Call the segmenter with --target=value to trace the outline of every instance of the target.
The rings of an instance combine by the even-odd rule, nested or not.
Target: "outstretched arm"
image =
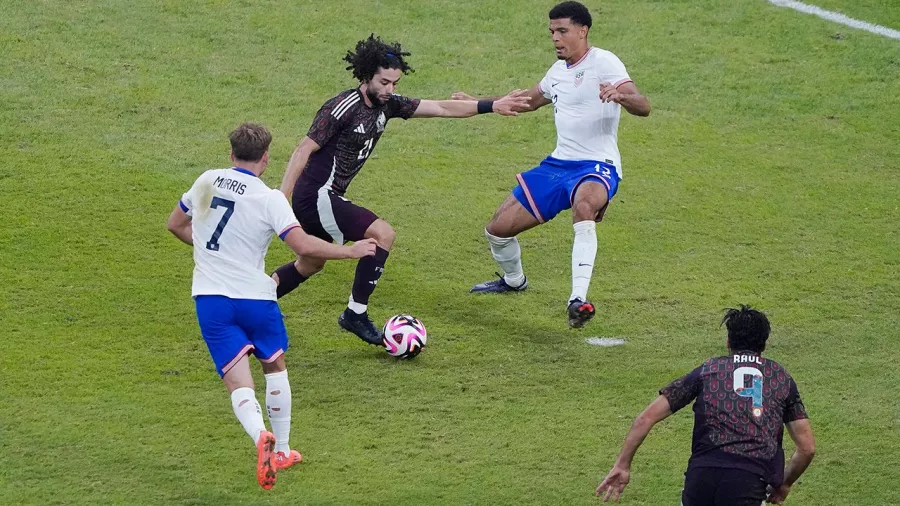
[[[630,466],[637,450],[654,425],[672,414],[669,402],[665,396],[660,395],[635,419],[627,435],[621,451],[612,469],[596,490],[597,497],[605,493],[604,501],[612,500],[617,502],[622,492],[630,480]]]
[[[320,149],[319,145],[307,136],[305,136],[295,150],[294,150],[284,174],[280,190],[290,201],[290,197],[297,180],[308,163],[309,158],[312,154]]]
[[[365,239],[356,242],[349,246],[339,245],[330,243],[308,234],[301,227],[297,226],[288,231],[282,240],[299,256],[308,256],[323,259],[353,259],[375,255],[376,241],[372,239]]]
[[[493,112],[507,116],[517,116],[520,111],[527,110],[530,99],[522,94],[514,93],[496,99],[478,100],[421,100],[412,117],[417,118],[443,117],[448,118],[464,118],[473,116],[480,113]]]
[[[526,90],[514,90],[506,96],[520,96],[527,97],[529,100],[527,105],[517,111],[522,112],[532,112],[552,102],[544,96],[538,85]],[[464,92],[456,92],[450,97],[454,100],[498,100],[503,97],[494,97],[477,99]]]

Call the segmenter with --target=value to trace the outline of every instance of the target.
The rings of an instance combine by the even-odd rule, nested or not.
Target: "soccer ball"
[[[420,320],[408,314],[401,314],[388,319],[383,329],[383,343],[389,355],[403,359],[410,359],[419,354],[426,345],[426,329]]]

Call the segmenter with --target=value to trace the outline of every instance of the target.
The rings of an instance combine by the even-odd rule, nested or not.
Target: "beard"
[[[366,93],[365,91],[367,97],[373,105],[383,106],[386,103],[382,100],[381,100],[377,93],[372,90],[371,88],[367,88]]]

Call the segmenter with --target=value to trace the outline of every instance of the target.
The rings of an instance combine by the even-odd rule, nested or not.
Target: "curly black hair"
[[[746,350],[761,353],[765,348],[770,332],[770,323],[765,314],[747,305],[741,305],[739,309],[733,308],[726,308],[722,323],[726,326],[731,349],[735,351]]]
[[[372,33],[367,39],[356,42],[355,51],[348,51],[343,59],[350,64],[346,69],[352,71],[353,76],[361,82],[367,82],[371,80],[380,68],[387,68],[398,69],[407,74],[415,71],[407,63],[403,57],[411,56],[411,53],[403,51],[399,42],[386,43]]]
[[[592,26],[592,17],[587,7],[576,1],[567,1],[559,4],[552,8],[549,14],[549,19],[553,20],[569,18],[575,24],[590,27]]]

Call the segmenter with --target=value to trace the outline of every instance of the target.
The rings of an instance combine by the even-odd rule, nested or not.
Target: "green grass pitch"
[[[494,95],[536,83],[554,60],[545,20],[553,1],[232,1],[7,0],[0,16],[0,336],[0,504],[591,505],[594,489],[610,467],[633,417],[668,382],[724,349],[721,308],[747,302],[767,311],[774,327],[767,356],[783,363],[797,380],[817,437],[818,456],[789,499],[792,505],[900,504],[897,481],[900,464],[900,280],[900,43],[755,0],[612,0],[589,3],[595,16],[592,43],[617,53],[654,109],[649,119],[624,116],[619,130],[625,177],[599,233],[599,255],[590,293],[599,315],[580,333],[566,330],[564,307],[570,284],[571,214],[520,237],[531,290],[508,297],[469,296],[468,287],[491,277],[495,269],[481,229],[515,183],[514,175],[533,166],[554,148],[555,135],[550,108],[516,118],[394,121],[347,196],[387,218],[399,235],[370,309],[376,320],[411,311],[429,327],[429,347],[415,360],[401,363],[339,331],[335,322],[348,297],[355,263],[337,262],[281,302],[292,341],[287,358],[294,395],[292,444],[307,457],[267,494],[253,480],[253,447],[235,419],[198,331],[190,295],[191,252],[165,231],[164,220],[181,195],[205,168],[228,166],[227,132],[245,119],[263,122],[275,135],[266,182],[276,186],[293,149],[322,101],[355,84],[340,59],[355,41],[375,32],[408,46],[416,72],[402,79],[399,92],[415,97],[445,98],[455,91]],[[677,504],[690,447],[692,417],[687,410],[658,425],[638,454],[623,505]],[[900,29],[895,2],[823,0],[821,6]],[[591,336],[626,338],[626,346],[602,349],[584,343]],[[269,270],[291,258],[276,240],[268,257]]]

